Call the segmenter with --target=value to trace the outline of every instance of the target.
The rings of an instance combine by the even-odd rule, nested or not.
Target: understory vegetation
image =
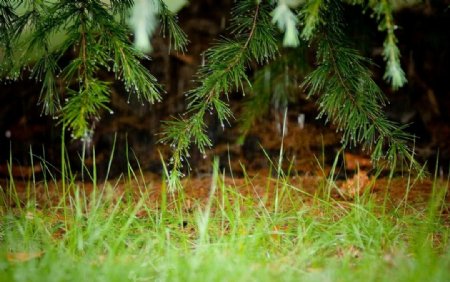
[[[15,182],[12,177],[0,191],[0,281],[340,281],[448,281],[450,277],[450,235],[447,197],[449,181],[435,178],[428,192],[421,191],[422,199],[418,201],[408,195],[416,189],[417,179],[406,175],[406,187],[400,186],[401,196],[393,196],[395,178],[380,185],[371,182],[371,188],[347,201],[335,195],[337,185],[332,170],[329,175],[317,178],[313,187],[291,183],[295,177],[283,175],[265,178],[265,184],[256,183],[256,178],[245,174],[244,181],[224,176],[219,170],[217,160],[213,163],[212,177],[205,180],[203,187],[190,187],[196,190],[206,189],[207,197],[191,197],[187,189],[170,193],[164,180],[147,181],[143,172],[130,170],[122,179],[101,182],[96,179],[95,169],[85,173],[90,177],[79,183],[69,172],[64,180],[58,181],[54,175],[46,174],[43,181],[36,181],[34,177],[25,182]],[[373,193],[373,185],[380,187]]]

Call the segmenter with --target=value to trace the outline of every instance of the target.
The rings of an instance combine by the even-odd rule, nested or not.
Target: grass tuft
[[[58,181],[43,159],[37,159],[42,167],[42,181],[33,175],[25,184],[10,176],[0,190],[0,281],[284,281],[450,281],[450,245],[448,192],[449,180],[444,181],[435,176],[428,198],[419,204],[411,200],[417,180],[409,176],[403,197],[396,201],[390,198],[390,187],[346,199],[335,193],[339,186],[335,177],[337,158],[328,174],[315,182],[317,186],[312,188],[294,182],[288,173],[281,173],[282,153],[277,163],[271,163],[276,176],[260,181],[246,173],[243,179],[230,178],[220,171],[218,160],[214,160],[212,178],[206,180],[207,197],[194,197],[190,194],[194,187],[172,192],[167,189],[166,181],[146,182],[145,175],[139,166],[136,172],[129,165],[125,177],[100,183],[94,170],[84,167],[83,182],[78,182],[67,163],[62,166],[62,180]],[[393,185],[394,179],[390,179],[387,185]],[[112,155],[108,165],[113,163]]]

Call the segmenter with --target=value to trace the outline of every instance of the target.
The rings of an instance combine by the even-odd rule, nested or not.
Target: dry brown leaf
[[[20,262],[24,262],[41,257],[41,256],[45,253],[41,251],[39,252],[32,252],[30,253],[26,252],[22,252],[8,253],[7,256],[7,260],[10,262],[18,263]]]
[[[360,195],[365,192],[366,189],[369,188],[370,180],[368,176],[366,171],[361,170],[352,177],[352,178],[345,181],[339,188],[342,193],[346,196],[348,196],[352,198],[356,195]]]

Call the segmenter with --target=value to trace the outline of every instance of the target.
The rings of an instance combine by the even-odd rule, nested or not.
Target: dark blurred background
[[[415,149],[421,162],[429,161],[431,170],[439,154],[440,169],[446,174],[450,160],[450,30],[450,11],[445,1],[428,1],[422,4],[402,7],[395,14],[396,23],[399,27],[396,34],[398,38],[402,56],[402,65],[407,75],[408,84],[396,92],[392,91],[382,78],[385,66],[381,54],[385,33],[377,31],[377,22],[367,13],[362,13],[360,8],[347,7],[346,14],[348,33],[355,39],[354,44],[365,55],[373,59],[376,64],[373,69],[375,79],[385,92],[391,102],[385,109],[390,119],[409,124],[408,131],[417,136]],[[115,114],[103,113],[101,120],[95,124],[95,132],[91,145],[95,146],[97,169],[100,177],[105,176],[112,149],[115,141],[114,161],[109,175],[116,175],[126,171],[128,161],[135,167],[138,159],[141,169],[158,173],[162,171],[160,155],[167,156],[171,153],[168,147],[157,143],[161,129],[161,122],[185,110],[184,93],[195,86],[193,80],[198,66],[202,60],[202,53],[218,38],[227,33],[226,28],[233,1],[193,0],[179,14],[180,25],[188,35],[190,42],[186,54],[168,53],[168,40],[158,35],[152,39],[154,50],[151,61],[143,62],[158,79],[167,91],[163,102],[155,105],[143,104],[128,96],[120,84],[114,83],[111,106]],[[37,105],[40,89],[39,83],[25,79],[19,82],[8,82],[0,86],[0,174],[4,176],[8,174],[6,163],[11,159],[14,166],[19,167],[16,177],[28,177],[31,168],[30,152],[46,160],[57,168],[60,162],[61,129],[57,120],[41,115],[41,108]],[[192,174],[208,173],[212,155],[219,155],[223,166],[231,166],[239,172],[241,163],[254,170],[267,169],[268,162],[261,149],[260,144],[266,149],[268,154],[277,155],[281,142],[278,113],[272,110],[266,117],[255,124],[243,144],[236,144],[240,134],[234,125],[223,130],[212,115],[209,121],[209,134],[215,144],[205,161],[194,148],[191,161]],[[304,173],[316,162],[315,157],[325,152],[333,158],[333,154],[340,145],[334,129],[315,118],[317,113],[314,101],[307,101],[299,88],[298,101],[289,103],[288,134],[284,140],[287,159],[295,162],[295,169]],[[83,145],[80,141],[72,140],[67,136],[66,145],[73,169],[79,169]],[[237,118],[242,110],[242,95],[237,93],[231,97],[231,104]],[[305,115],[305,127],[299,128],[297,121],[299,114]],[[88,149],[86,153],[87,164],[93,165],[92,150]],[[353,150],[355,154],[363,154],[357,150]]]

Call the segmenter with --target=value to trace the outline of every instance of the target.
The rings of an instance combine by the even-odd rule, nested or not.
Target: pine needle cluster
[[[132,44],[131,31],[126,23],[135,1],[114,0],[108,2],[97,0],[70,0],[48,1],[20,0],[6,1],[2,0],[0,8],[0,19],[4,21],[1,41],[4,52],[3,57],[11,60],[9,65],[2,65],[2,72],[7,78],[17,80],[28,72],[30,78],[43,83],[39,102],[42,106],[44,114],[52,115],[56,119],[60,119],[65,128],[69,128],[74,138],[87,139],[92,135],[91,124],[100,118],[102,111],[113,113],[109,108],[111,86],[109,81],[104,80],[100,74],[104,72],[112,73],[117,81],[121,81],[129,95],[133,94],[140,100],[153,103],[161,100],[161,88],[152,74],[140,62],[149,58]],[[187,43],[186,36],[177,25],[175,16],[168,9],[163,1],[158,0],[158,14],[165,30],[171,36],[173,48],[182,51]],[[64,56],[72,56],[68,65],[61,62]]]
[[[215,113],[223,127],[229,123],[232,113],[227,102],[228,94],[238,90],[245,92],[246,85],[251,86],[250,79],[247,74],[247,70],[251,62],[263,63],[273,59],[278,53],[277,31],[271,22],[272,5],[264,1],[255,1],[248,0],[237,2],[232,12],[233,17],[229,28],[233,38],[224,39],[218,42],[206,52],[206,64],[199,70],[198,77],[199,86],[188,93],[189,102],[186,114],[172,121],[165,122],[165,128],[164,135],[161,141],[170,144],[174,149],[170,163],[172,167],[169,180],[169,186],[173,188],[180,187],[181,168],[189,155],[190,143],[196,144],[201,153],[205,154],[205,149],[212,145],[206,133],[205,115]]]
[[[361,56],[356,50],[349,48],[342,31],[343,25],[338,12],[341,6],[335,5],[330,5],[329,9],[324,11],[322,16],[329,26],[319,28],[320,35],[317,40],[317,68],[307,76],[302,84],[303,88],[307,90],[309,97],[316,96],[320,111],[318,118],[325,116],[342,132],[341,142],[345,145],[355,146],[362,143],[363,148],[372,151],[372,160],[376,163],[384,156],[393,164],[399,155],[412,160],[412,155],[407,144],[413,138],[403,131],[403,127],[387,119],[383,111],[387,99],[373,79],[369,68],[370,60]]]
[[[315,98],[320,108],[318,118],[324,117],[335,125],[342,136],[343,147],[362,144],[363,148],[372,152],[372,160],[376,165],[383,158],[394,168],[398,159],[410,161],[418,169],[409,145],[413,138],[404,132],[404,127],[387,119],[383,111],[387,100],[384,94],[374,81],[370,70],[373,66],[370,60],[360,55],[358,51],[353,49],[345,33],[345,21],[342,17],[343,11],[342,1],[322,0],[296,1],[263,1],[241,0],[236,3],[230,27],[233,37],[224,39],[207,50],[207,64],[200,69],[198,76],[199,87],[187,93],[189,104],[185,113],[179,117],[165,123],[165,129],[162,141],[171,145],[173,149],[169,186],[174,189],[180,186],[179,180],[183,175],[182,171],[183,163],[187,163],[191,144],[195,144],[203,154],[212,143],[206,134],[205,113],[216,114],[223,127],[233,117],[227,102],[228,95],[234,91],[252,94],[245,105],[241,121],[241,128],[244,135],[256,120],[272,107],[286,108],[290,100],[298,98],[299,92],[306,91],[308,98]],[[387,32],[383,55],[387,63],[385,78],[390,82],[393,88],[401,87],[406,81],[401,67],[390,2],[343,1],[362,6],[363,11],[371,8],[379,23],[379,29]],[[310,66],[306,61],[308,49],[314,49],[316,53],[316,63]],[[247,75],[249,66],[261,66],[251,78]],[[280,52],[282,47],[295,48],[286,52]]]
[[[230,124],[233,114],[229,105],[228,96],[236,92],[251,94],[244,111],[242,126],[244,134],[260,116],[272,106],[283,109],[303,91],[312,99],[316,99],[320,111],[318,115],[333,123],[342,135],[343,146],[361,145],[372,152],[372,158],[375,163],[384,158],[393,166],[399,157],[413,161],[413,154],[408,146],[412,137],[405,133],[403,126],[388,120],[382,109],[388,100],[373,80],[371,74],[372,62],[355,50],[345,32],[345,20],[343,10],[347,4],[359,6],[363,12],[370,11],[377,21],[379,30],[386,33],[383,55],[386,65],[385,78],[395,90],[406,83],[405,74],[400,65],[400,55],[395,34],[397,27],[393,20],[393,0],[370,1],[356,0],[238,0],[235,4],[228,29],[229,36],[218,40],[205,53],[205,63],[200,67],[196,77],[197,87],[186,93],[187,103],[186,112],[164,123],[161,141],[172,146],[173,152],[170,160],[169,187],[173,189],[181,187],[180,182],[192,145],[196,146],[203,155],[212,144],[207,134],[206,115],[216,115],[223,128]],[[185,34],[177,24],[176,15],[169,10],[163,0],[55,0],[51,2],[40,0],[0,0],[0,37],[1,75],[10,79],[22,78],[24,74],[42,83],[40,102],[44,113],[61,119],[61,123],[71,130],[74,138],[88,138],[93,133],[89,125],[100,117],[102,111],[112,112],[108,107],[111,85],[101,77],[100,72],[111,72],[117,81],[122,81],[126,90],[140,99],[151,103],[160,101],[162,90],[155,79],[140,62],[148,57],[142,51],[151,49],[148,39],[159,22],[164,33],[169,35],[172,49],[185,51],[188,41]],[[131,15],[138,17],[131,20],[135,35],[134,45],[128,23]],[[307,58],[313,52],[317,53],[315,63],[311,65]],[[141,7],[150,7],[154,10],[131,13]],[[68,64],[62,63],[62,58],[68,54],[72,56]]]

